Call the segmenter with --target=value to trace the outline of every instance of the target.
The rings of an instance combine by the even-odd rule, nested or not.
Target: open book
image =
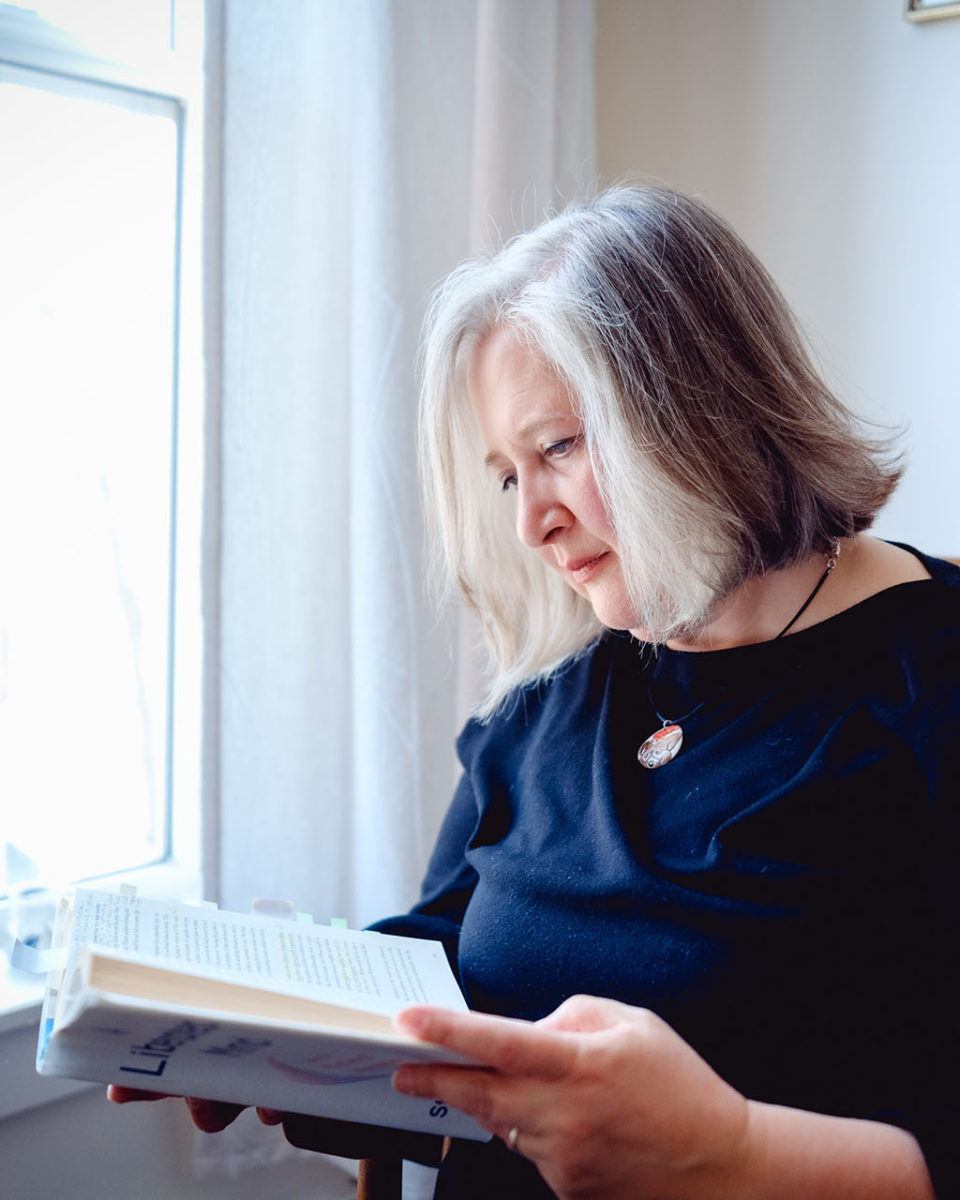
[[[399,1063],[418,1061],[464,1062],[455,1053],[411,1039],[393,1029],[391,1016],[412,1003],[430,1003],[465,1011],[466,1007],[440,943],[317,925],[310,920],[239,914],[189,904],[80,888],[60,899],[52,938],[56,969],[49,971],[39,1036],[37,1069],[40,1073],[108,1083],[478,1140],[491,1136],[471,1119],[441,1101],[406,1097],[394,1092],[389,1079]]]

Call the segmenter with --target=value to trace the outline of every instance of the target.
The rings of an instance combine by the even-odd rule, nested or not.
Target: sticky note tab
[[[61,947],[54,949],[40,949],[26,944],[17,939],[13,946],[11,954],[11,964],[15,969],[33,974],[44,974],[50,971],[57,970],[62,971],[66,964],[67,948]]]
[[[346,918],[340,917],[332,917],[330,920],[330,926],[337,928],[348,928],[348,923]]]
[[[51,1035],[53,1031],[54,1022],[54,1018],[50,1017],[44,1020],[42,1028],[42,1033],[38,1044],[37,1061],[38,1066],[42,1061]]]
[[[293,903],[289,901],[264,898],[256,898],[251,905],[251,910],[254,914],[268,916],[283,919],[294,919],[296,910]]]
[[[301,923],[309,924],[313,924],[313,917],[311,914],[303,912],[296,912],[296,920]]]
[[[127,897],[136,897],[137,893],[137,887],[133,885],[124,883],[119,886],[119,895]]]

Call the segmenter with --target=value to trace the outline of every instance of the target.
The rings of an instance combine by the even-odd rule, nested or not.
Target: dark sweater
[[[654,1009],[727,1080],[749,1098],[825,1113],[886,1121],[913,1131],[924,1150],[940,1199],[960,1197],[958,1020],[960,916],[956,895],[960,784],[960,569],[918,554],[934,578],[891,588],[816,626],[777,641],[702,654],[650,649],[624,634],[608,633],[546,683],[519,693],[506,712],[485,725],[470,722],[457,742],[464,773],[437,842],[417,908],[376,928],[446,941],[471,1008],[536,1020],[579,991]],[[488,1145],[457,1143],[441,1170],[438,1197],[550,1196],[532,1165],[494,1141]],[[675,719],[704,702],[684,723],[684,748],[672,763],[650,772],[637,763],[637,745],[659,726],[650,698],[661,713]]]

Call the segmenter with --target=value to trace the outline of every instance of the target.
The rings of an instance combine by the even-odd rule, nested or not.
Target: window
[[[199,568],[202,420],[199,354],[200,0],[23,0],[0,8],[0,562],[0,898],[33,883],[49,885],[147,867],[164,890],[195,890],[198,872],[200,684]]]

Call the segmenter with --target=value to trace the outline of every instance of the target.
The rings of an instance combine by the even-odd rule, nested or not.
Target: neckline
[[[960,570],[941,560],[930,558],[906,543],[891,542],[914,555],[930,573],[930,578],[906,581],[881,590],[841,611],[786,637],[721,649],[700,651],[673,649],[664,645],[656,647],[625,635],[632,650],[649,669],[651,683],[668,682],[681,691],[713,681],[732,682],[742,678],[781,672],[824,663],[824,655],[830,646],[847,649],[856,648],[862,652],[881,651],[890,644],[890,628],[916,628],[916,613],[908,626],[897,624],[894,618],[903,610],[914,607],[917,595],[937,595],[947,573],[957,572],[956,582],[960,584]]]

